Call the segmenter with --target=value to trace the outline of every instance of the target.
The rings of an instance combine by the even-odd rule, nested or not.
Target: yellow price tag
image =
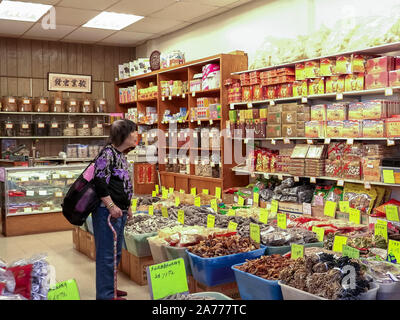
[[[162,207],[161,212],[162,210],[162,216],[166,218],[168,218],[168,211],[167,207]]]
[[[277,213],[278,211],[279,202],[276,200],[272,200],[271,203],[271,213]]]
[[[208,195],[209,194],[209,190],[207,189],[203,189],[202,192],[203,194]]]
[[[382,170],[383,174],[384,183],[395,184],[395,182],[394,171],[392,170]]]
[[[317,234],[317,238],[319,242],[323,242],[324,240],[324,235],[325,231],[324,228],[313,226],[311,230]]]
[[[350,205],[349,206],[349,201],[339,201],[339,209],[340,211],[345,213],[349,213]]]
[[[180,192],[181,194],[185,194],[185,190],[181,189],[180,188]]]
[[[173,194],[174,193],[174,189],[175,188],[171,187],[169,189],[169,194]]]
[[[210,202],[211,208],[216,212],[218,212],[218,208],[217,201],[216,199],[212,199]]]
[[[277,223],[278,227],[282,229],[286,229],[287,227],[287,217],[285,213],[278,213],[277,216]]]
[[[374,228],[374,232],[375,236],[379,235],[383,237],[387,240],[388,240],[387,223],[387,221],[383,220],[377,220],[377,221]]]
[[[359,259],[360,255],[360,254],[359,250],[356,249],[346,245],[343,245],[342,248],[342,255],[350,258]]]
[[[259,203],[259,193],[254,193],[253,196],[253,205],[258,207]]]
[[[182,224],[184,224],[184,210],[178,210],[178,222]]]
[[[257,224],[250,223],[250,237],[254,242],[259,243],[260,243],[260,226]]]
[[[333,251],[338,252],[342,252],[342,248],[344,244],[345,246],[347,242],[347,237],[343,236],[335,236],[334,241],[333,247]]]
[[[191,188],[191,195],[196,196],[196,188],[194,187],[195,188]]]
[[[180,204],[180,199],[181,198],[177,197],[175,199],[175,205],[177,208]]]
[[[232,221],[230,221],[228,225],[228,230],[232,231],[236,231],[237,229],[238,224]]]
[[[352,208],[350,208],[349,211],[349,221],[354,223],[356,224],[360,224],[361,222],[361,214],[360,210]]]
[[[239,195],[238,202],[239,207],[240,206],[244,206],[244,198],[240,196]]]
[[[162,199],[167,199],[168,197],[168,191],[169,190],[165,189],[163,190],[162,191]]]
[[[227,215],[228,216],[235,216],[235,210],[233,209],[229,209]]]
[[[260,208],[259,217],[259,221],[265,224],[269,223],[268,222],[268,210],[265,208]]]
[[[220,187],[216,187],[215,190],[215,195],[217,199],[221,199],[222,194],[221,193],[221,189]]]
[[[200,197],[195,197],[194,201],[194,205],[198,207],[201,207],[201,201]]]
[[[390,240],[388,242],[388,260],[392,262],[396,262],[398,265],[400,262],[400,241]]]
[[[385,211],[387,220],[391,221],[395,221],[399,222],[398,207],[393,205],[386,205],[385,207]]]
[[[207,217],[207,228],[214,228],[215,226],[215,216],[211,214],[210,213]]]
[[[148,207],[148,212],[150,216],[153,216],[154,214],[154,206],[152,205]]]
[[[138,199],[132,199],[131,208],[133,212],[137,211],[137,205]]]
[[[327,216],[334,218],[335,218],[336,209],[337,205],[337,203],[332,201],[326,201],[324,209],[324,215]]]
[[[291,244],[291,259],[295,260],[299,258],[303,258],[304,256],[304,247],[303,245],[295,244]]]
[[[156,197],[157,195],[156,191],[152,191],[152,197]]]
[[[159,194],[159,185],[155,185],[155,188],[156,194]]]

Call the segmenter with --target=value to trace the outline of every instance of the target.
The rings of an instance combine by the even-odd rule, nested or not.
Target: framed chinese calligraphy
[[[57,73],[48,73],[48,91],[58,91],[80,93],[92,93],[92,76],[88,75],[77,75]]]

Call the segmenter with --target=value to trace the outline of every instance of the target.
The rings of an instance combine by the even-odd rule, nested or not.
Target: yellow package
[[[365,189],[363,185],[358,184],[346,183],[344,188],[344,192],[343,201],[349,201],[350,208],[354,208],[359,210],[363,213],[371,214],[372,209],[375,201],[377,197],[377,192],[374,188],[368,189],[370,190]]]
[[[321,104],[317,105],[311,106],[311,121],[325,121],[327,120],[326,113],[326,105],[324,104]]]
[[[326,110],[327,114],[327,119],[328,121],[335,120],[342,120],[342,121],[347,119],[347,108],[348,110],[347,104],[341,103],[333,103],[335,104],[328,105]]]
[[[343,135],[343,121],[328,121],[326,125],[326,137],[333,138],[337,137],[336,138],[344,136]]]
[[[305,123],[305,137],[312,138],[325,137],[325,126],[324,121],[308,121],[306,122]]]

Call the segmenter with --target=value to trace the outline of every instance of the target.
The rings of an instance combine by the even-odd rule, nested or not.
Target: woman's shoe
[[[125,291],[119,290],[117,290],[117,296],[119,297],[123,297],[128,295],[129,294]]]

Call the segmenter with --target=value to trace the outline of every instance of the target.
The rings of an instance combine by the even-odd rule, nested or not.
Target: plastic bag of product
[[[259,192],[260,198],[264,201],[270,201],[272,198],[274,194],[272,190],[268,189],[264,189]]]
[[[292,235],[284,231],[274,231],[276,232],[272,232],[265,234],[261,234],[262,243],[268,246],[281,246],[286,245],[291,242],[292,238]]]
[[[7,292],[12,293],[14,292],[16,283],[15,284],[15,279],[13,274],[11,271],[3,269],[0,268],[0,295],[1,295]]]
[[[314,32],[311,36],[307,37],[307,39],[305,43],[305,53],[308,59],[309,58],[313,58],[322,56],[322,48],[321,44],[323,44],[329,36],[332,31],[328,28],[326,26],[322,25],[320,29],[316,32]]]
[[[6,269],[7,265],[1,258],[0,260],[0,268],[5,269]]]
[[[0,295],[0,300],[29,300],[27,299],[21,295],[17,294],[13,294],[9,295]]]
[[[346,51],[348,43],[356,29],[357,23],[356,25],[355,19],[351,18],[352,19],[341,19],[337,21],[331,30],[333,30],[326,39],[325,43],[324,43],[321,51],[322,55],[327,55],[334,54],[340,52]]]
[[[343,199],[343,187],[337,186],[333,186],[329,191],[325,199],[327,201],[331,201],[339,203],[339,201],[342,201]]]

